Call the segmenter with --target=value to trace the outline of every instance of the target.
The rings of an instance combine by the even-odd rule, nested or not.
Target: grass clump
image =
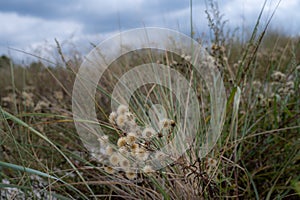
[[[221,136],[215,146],[204,158],[199,155],[199,147],[212,115],[209,114],[211,101],[207,88],[190,63],[191,55],[175,55],[169,52],[143,50],[126,55],[113,63],[98,84],[95,103],[97,109],[98,125],[104,129],[105,135],[98,138],[101,149],[90,152],[84,147],[75,129],[71,107],[71,91],[79,65],[66,61],[59,45],[59,51],[66,66],[48,67],[41,62],[35,62],[26,67],[17,65],[9,58],[3,55],[0,59],[0,106],[0,198],[39,199],[45,198],[62,199],[223,199],[229,198],[254,199],[299,199],[300,165],[300,101],[300,67],[299,38],[286,36],[277,32],[267,30],[267,25],[259,33],[260,15],[255,28],[247,43],[243,43],[235,36],[230,37],[224,33],[225,22],[216,4],[211,2],[211,12],[207,11],[209,24],[213,34],[211,46],[207,47],[223,77],[227,96],[226,115]],[[165,64],[178,71],[187,79],[197,94],[201,112],[200,128],[186,153],[175,159],[167,152],[159,151],[161,147],[168,143],[175,137],[176,130],[180,129],[177,119],[180,114],[178,110],[178,102],[175,97],[167,88],[153,84],[145,85],[137,90],[128,105],[121,105],[115,110],[110,110],[111,94],[120,77],[134,66],[151,62]],[[174,162],[156,170],[149,160],[154,159],[163,161],[168,159]],[[148,120],[149,115],[153,117],[154,121]],[[164,109],[156,104],[163,104]]]

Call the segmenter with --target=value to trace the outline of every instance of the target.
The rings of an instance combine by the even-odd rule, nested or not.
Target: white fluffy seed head
[[[121,105],[123,104],[119,105],[119,107],[117,109],[117,114],[119,115],[123,115],[127,112],[129,111],[127,106],[125,105]]]
[[[294,82],[293,81],[289,81],[286,83],[286,87],[290,89],[294,89]]]
[[[105,172],[109,174],[114,174],[115,172],[115,171],[112,167],[108,166],[107,166],[105,167],[104,168]]]
[[[155,132],[153,128],[152,127],[148,127],[144,129],[142,133],[142,136],[146,138],[150,138],[154,136],[155,134]]]
[[[208,158],[207,161],[207,165],[211,167],[216,167],[217,165],[217,160],[216,160],[212,158]]]
[[[160,120],[159,124],[159,128],[162,129],[168,129],[170,126],[170,120],[165,118],[165,119]]]
[[[133,122],[135,121],[135,116],[130,112],[125,112],[124,114],[126,117],[128,121]]]
[[[146,150],[142,148],[138,148],[138,149],[135,154],[137,159],[141,161],[146,161],[148,159],[149,155],[149,154]]]
[[[295,91],[293,90],[289,90],[288,93],[288,95],[294,95],[295,93]]]
[[[271,87],[273,88],[277,88],[282,84],[280,82],[274,81],[272,82],[271,83]]]
[[[107,145],[109,141],[109,137],[106,135],[104,135],[102,136],[97,139],[100,143],[101,146],[103,147]]]
[[[118,152],[122,155],[126,155],[124,156],[128,155],[129,151],[127,147],[125,146],[121,147],[118,149]]]
[[[117,145],[119,148],[122,147],[126,146],[127,140],[126,142],[126,137],[122,137],[118,139],[117,144]]]
[[[128,170],[128,172],[127,170],[125,174],[128,179],[132,180],[136,178],[136,173],[134,171]]]
[[[110,157],[109,162],[110,160],[110,163],[114,166],[118,165],[119,161],[120,161],[120,157],[117,153],[113,153]]]
[[[257,99],[260,103],[264,98],[264,95],[260,93],[260,94],[257,95]]]
[[[127,144],[131,145],[135,143],[136,139],[136,134],[132,132],[131,132],[127,134],[126,139]]]
[[[184,57],[185,60],[189,62],[190,60],[191,62],[191,56],[188,55]]]
[[[106,149],[106,154],[110,156],[114,153],[114,149],[110,146],[107,146]]]
[[[275,71],[271,76],[271,78],[275,81],[277,81],[282,82],[286,80],[286,75],[283,73],[279,71]]]
[[[154,172],[153,168],[151,167],[153,166],[147,165],[146,164],[143,168],[143,172],[147,174],[152,173]]]
[[[140,128],[138,127],[137,126],[134,130],[134,132],[135,132],[137,137],[141,137],[142,136],[142,132]]]
[[[119,128],[120,126],[120,128],[124,127],[124,126],[126,122],[126,117],[123,115],[118,115],[117,120],[116,118],[116,122]]]
[[[253,89],[260,89],[262,85],[260,81],[253,81],[252,86],[253,84]]]
[[[139,147],[140,146],[136,143],[135,143],[130,146],[131,152],[136,153],[138,151]]]
[[[126,170],[130,167],[130,163],[128,159],[124,158],[122,158],[119,163],[121,167],[125,170]]]
[[[117,113],[116,112],[112,112],[111,114],[110,112],[109,119],[109,123],[114,124],[116,123],[117,115]]]

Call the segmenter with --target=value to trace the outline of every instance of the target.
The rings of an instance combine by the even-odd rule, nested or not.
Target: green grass
[[[212,46],[207,49],[217,61],[217,65],[223,76],[227,96],[226,115],[221,136],[212,150],[203,159],[199,155],[199,147],[203,133],[212,116],[209,112],[210,99],[203,81],[190,65],[179,56],[169,53],[144,50],[126,55],[113,63],[100,81],[95,99],[95,106],[97,110],[98,124],[110,138],[110,142],[116,142],[123,132],[114,125],[109,123],[111,93],[119,78],[133,66],[156,61],[169,65],[174,61],[180,64],[171,66],[186,78],[197,93],[198,101],[206,105],[201,108],[201,125],[195,141],[188,151],[172,164],[153,173],[138,172],[134,180],[127,179],[125,172],[107,173],[106,166],[90,155],[83,145],[76,131],[72,116],[71,94],[75,76],[80,64],[77,60],[66,63],[62,49],[57,42],[60,55],[65,66],[49,67],[40,62],[33,63],[25,67],[14,64],[12,60],[4,56],[0,57],[0,139],[0,195],[9,189],[15,188],[24,192],[26,197],[37,199],[36,190],[58,199],[141,199],[215,199],[237,198],[246,199],[299,199],[300,165],[300,66],[300,38],[290,37],[278,32],[267,30],[267,26],[260,28],[260,16],[252,35],[245,44],[237,36],[229,37],[224,32],[225,23],[212,1],[208,19],[212,33]],[[130,111],[135,114],[139,125],[147,125],[147,108],[156,103],[164,104],[168,118],[176,120],[178,114],[178,102],[166,87],[150,84],[137,90],[130,103]],[[41,177],[46,183],[36,189],[32,174]],[[285,78],[275,82],[277,71],[283,72]],[[158,139],[152,145],[161,145]]]

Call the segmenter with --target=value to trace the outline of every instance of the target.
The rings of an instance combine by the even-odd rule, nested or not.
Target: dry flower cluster
[[[108,165],[104,168],[107,173],[112,174],[118,171],[125,171],[125,174],[128,179],[134,179],[139,168],[143,172],[147,174],[154,172],[154,167],[150,165],[150,160],[153,158],[163,161],[168,155],[161,151],[159,151],[160,145],[156,142],[163,138],[167,138],[172,131],[175,125],[175,121],[165,118],[160,120],[158,126],[161,130],[156,130],[151,126],[147,126],[143,128],[137,124],[135,115],[129,111],[128,107],[124,105],[120,105],[117,110],[112,112],[109,117],[109,121],[114,128],[118,131],[118,138],[116,142],[116,146],[111,145],[109,141],[109,137],[105,135],[99,138],[101,149],[105,149],[104,153],[107,157]]]

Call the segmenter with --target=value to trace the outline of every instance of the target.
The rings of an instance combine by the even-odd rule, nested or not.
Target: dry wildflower
[[[136,134],[132,132],[131,132],[127,134],[126,139],[127,144],[131,145],[135,143],[136,139]]]
[[[117,114],[120,115],[124,115],[127,111],[128,113],[128,107],[124,105],[121,104],[117,109]]]
[[[278,103],[281,99],[280,95],[276,94],[277,93],[272,93],[270,96],[270,98],[275,99]]]
[[[141,161],[144,161],[148,159],[149,155],[149,154],[145,149],[141,148],[139,148],[136,152],[135,154],[137,159]]]
[[[173,120],[170,120],[170,124],[173,128],[176,124],[177,123]]]
[[[110,112],[109,119],[109,123],[114,124],[116,123],[117,113],[116,112],[112,112],[111,114]]]
[[[146,138],[149,138],[153,136],[154,134],[155,136],[155,132],[153,128],[149,127],[148,127],[144,129],[142,133],[142,136]]]
[[[211,47],[211,50],[214,52],[218,50],[219,50],[220,46],[214,43],[213,43]]]
[[[33,86],[28,86],[28,85],[24,87],[24,91],[28,92],[32,92],[35,91],[36,88]]]
[[[169,128],[171,124],[169,119],[163,119],[161,120],[160,120],[159,124],[159,128],[162,129],[168,129]]]
[[[277,88],[282,84],[280,82],[274,81],[275,82],[271,82],[271,87],[273,88]]]
[[[119,115],[116,120],[117,125],[121,128],[124,127],[126,121],[126,117],[123,115]]]
[[[45,126],[44,124],[39,124],[36,126],[37,128],[40,132],[44,132],[45,128],[44,130]]]
[[[141,137],[142,136],[142,132],[140,128],[139,127],[135,127],[134,132],[135,132],[137,137]]]
[[[191,62],[191,56],[188,55],[184,57],[185,60],[189,62],[190,60]]]
[[[32,93],[28,93],[24,91],[22,93],[22,98],[24,99],[28,99],[32,100],[33,96],[33,94]]]
[[[286,83],[286,87],[289,89],[294,89],[294,82],[293,81],[289,81]]]
[[[135,153],[136,153],[139,148],[139,145],[136,143],[132,144],[130,147],[132,152]]]
[[[154,171],[152,167],[153,166],[147,165],[146,164],[143,168],[143,172],[147,174],[152,173],[154,173]]]
[[[260,81],[253,81],[252,85],[254,89],[255,90],[256,90],[260,89],[262,85]]]
[[[259,95],[258,93],[257,99],[260,103],[264,98],[264,95],[260,93]]]
[[[90,156],[91,156],[93,160],[100,161],[104,160],[103,159],[103,154],[101,153],[101,149],[97,148],[94,148],[90,149]]]
[[[34,110],[34,111],[38,111],[43,109],[48,108],[50,107],[50,103],[48,102],[42,101],[38,101],[38,102],[35,107]]]
[[[26,100],[22,102],[24,106],[29,107],[34,107],[34,102],[32,100],[26,99]]]
[[[286,75],[283,73],[279,71],[275,71],[271,76],[271,78],[275,81],[277,81],[282,82],[286,80]]]
[[[279,87],[278,92],[280,96],[284,96],[285,95],[287,91],[286,92],[285,88],[280,88]]]
[[[134,123],[135,117],[131,112],[125,112],[124,114],[127,120],[129,121],[133,121]]]
[[[120,161],[120,157],[117,153],[113,153],[110,157],[109,161],[110,161],[111,164],[115,166],[118,165],[119,161]]]
[[[106,149],[106,154],[110,156],[111,155],[114,153],[114,149],[110,146],[107,146]]]
[[[115,171],[112,167],[108,166],[107,166],[105,167],[104,168],[105,172],[109,174],[114,174],[115,172]]]
[[[98,140],[100,142],[101,146],[106,146],[109,140],[109,137],[106,135],[104,135],[100,137],[96,140]]]
[[[127,142],[126,139],[126,137],[122,137],[118,139],[117,144],[117,145],[119,148],[125,146]]]
[[[129,168],[130,167],[130,163],[128,159],[124,158],[122,158],[119,163],[121,167],[125,170]]]
[[[61,91],[54,91],[54,96],[58,101],[62,101],[64,97],[63,92]]]
[[[294,95],[295,93],[295,91],[293,90],[289,90],[288,93],[288,95]]]
[[[8,103],[13,103],[14,101],[14,97],[15,99],[14,95],[11,94],[6,97],[2,97],[1,100],[2,101]]]
[[[127,129],[125,129],[129,132],[135,132],[135,131],[137,128],[138,127],[135,121],[133,120],[129,121],[126,121],[126,125],[125,123]]]
[[[121,155],[128,156],[129,151],[127,147],[125,146],[122,147],[118,149],[118,150]]]
[[[217,160],[216,160],[212,158],[208,158],[207,161],[207,165],[210,167],[216,167],[217,165]]]
[[[267,98],[266,102],[267,100],[267,104],[270,108],[273,104],[274,99],[272,98]]]
[[[265,99],[262,99],[260,102],[260,104],[262,107],[266,107],[267,105],[267,99],[263,98]]]
[[[28,93],[24,91],[22,93],[22,97],[23,101],[22,102],[24,106],[29,107],[34,107],[33,96],[33,94],[32,93]]]
[[[126,173],[125,174],[128,179],[132,180],[136,178],[136,173],[132,171],[126,171]]]

